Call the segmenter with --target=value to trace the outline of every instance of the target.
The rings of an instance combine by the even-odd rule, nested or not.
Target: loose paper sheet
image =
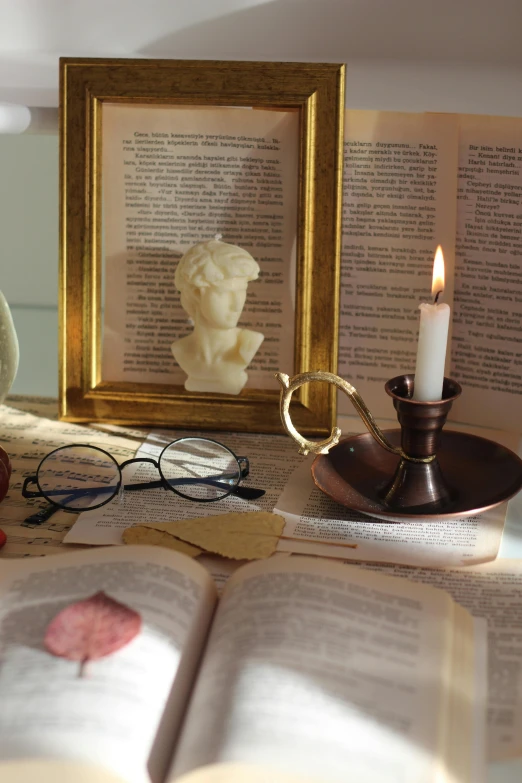
[[[115,501],[95,510],[84,512],[64,539],[66,543],[78,543],[100,545],[122,543],[122,532],[134,524],[172,522],[201,515],[202,505],[178,496],[174,493],[160,489],[124,493],[122,504]],[[223,442],[237,454],[248,456],[250,463],[250,474],[245,484],[266,490],[266,494],[257,500],[249,501],[231,495],[223,500],[204,504],[204,516],[218,515],[231,511],[273,511],[278,498],[293,470],[301,459],[292,440],[286,436],[226,433],[222,437]],[[173,431],[158,431],[150,434],[143,446],[137,451],[137,456],[152,456],[157,459],[162,450],[173,438]],[[125,482],[132,483],[157,479],[158,475],[153,466],[143,463],[128,468],[125,473]],[[175,438],[188,433],[176,432]]]
[[[248,371],[247,387],[276,389],[275,371],[293,366],[295,253],[296,245],[299,131],[298,112],[242,109],[110,104],[103,102],[103,169],[105,264],[105,302],[102,371],[103,380],[145,383],[184,384],[186,376],[173,359],[170,343],[192,331],[174,284],[174,270],[181,255],[195,244],[221,234],[224,241],[248,249],[261,267],[260,279],[249,284],[247,301],[239,325],[263,333],[265,338]]]

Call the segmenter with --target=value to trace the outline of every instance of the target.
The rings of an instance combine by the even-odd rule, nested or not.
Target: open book
[[[3,783],[20,780],[155,783],[178,781],[305,781],[372,783],[378,780],[424,783],[480,781],[483,735],[485,666],[483,626],[444,591],[340,563],[304,558],[281,557],[241,567],[229,580],[218,603],[216,587],[204,568],[184,556],[157,547],[109,548],[4,565],[0,587],[0,776]],[[78,664],[49,654],[42,643],[47,624],[64,606],[101,590],[141,613],[143,629],[133,641],[110,656],[90,662],[84,677],[78,677]]]
[[[414,371],[419,317],[417,303],[430,299],[434,248],[442,244],[447,272],[444,300],[452,306],[452,327],[446,372],[462,384],[464,392],[450,413],[450,420],[521,432],[522,364],[522,262],[522,119],[444,114],[411,114],[370,111],[347,111],[345,118],[342,267],[339,374],[352,381],[376,416],[392,416],[392,403],[383,390],[383,383],[396,375]],[[353,412],[344,394],[340,410]]]

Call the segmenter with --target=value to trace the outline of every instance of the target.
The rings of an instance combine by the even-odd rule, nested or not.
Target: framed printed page
[[[314,370],[335,372],[337,360],[344,66],[327,64],[95,59],[61,59],[61,197],[60,348],[60,417],[70,421],[104,421],[197,429],[281,432],[277,371],[293,374]],[[335,391],[328,384],[309,384],[294,395],[292,419],[303,433],[321,436],[330,432],[335,416]]]

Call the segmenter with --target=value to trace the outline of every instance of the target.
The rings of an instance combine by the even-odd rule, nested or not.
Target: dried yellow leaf
[[[196,557],[201,554],[202,550],[183,541],[166,532],[159,531],[153,528],[142,525],[135,525],[124,530],[122,537],[124,543],[132,545],[150,545],[161,546],[172,549],[192,557]]]
[[[258,512],[235,512],[208,517],[203,517],[169,523],[148,523],[139,527],[148,528],[170,535],[208,551],[233,559],[246,560],[265,559],[274,553],[283,530],[285,522],[283,517],[273,513],[260,511]]]

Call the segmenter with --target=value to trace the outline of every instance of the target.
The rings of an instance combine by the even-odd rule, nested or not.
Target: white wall
[[[522,7],[520,0],[190,0],[149,0],[145,3],[134,0],[2,0],[0,14],[0,100],[24,100],[31,105],[56,105],[57,55],[160,57],[218,59],[339,61],[382,60],[412,63],[457,63],[515,67],[522,65],[521,29]]]
[[[54,136],[0,136],[0,287],[10,304],[20,344],[20,367],[11,392],[57,396],[58,360],[57,355],[58,217],[58,137]]]
[[[58,106],[58,56],[166,57],[171,58],[323,61],[348,63],[346,104],[353,108],[413,111],[459,112],[522,116],[522,0],[259,0],[148,0],[147,4],[131,0],[2,0],[0,4],[0,101],[24,102],[31,106]],[[0,137],[0,286],[11,305],[21,345],[21,367],[12,392],[57,394],[57,282],[58,176],[57,135],[26,135],[19,137]]]

